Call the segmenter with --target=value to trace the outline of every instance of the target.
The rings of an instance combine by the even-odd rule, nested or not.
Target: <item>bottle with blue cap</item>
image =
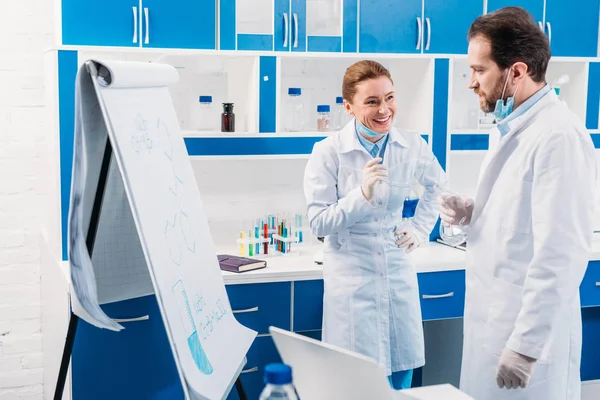
[[[304,108],[301,96],[302,92],[301,88],[288,88],[288,96],[283,121],[285,130],[291,132],[298,132],[303,130],[305,122]]]
[[[280,363],[272,363],[265,366],[264,379],[266,385],[260,395],[259,400],[270,400],[274,399],[283,400],[299,400],[292,382],[292,371],[290,366]]]
[[[336,101],[332,115],[332,123],[331,128],[336,131],[342,129],[343,125],[345,125],[345,115],[347,115],[343,103],[343,97],[339,96],[336,97]]]
[[[330,105],[317,105],[317,131],[321,132],[330,131]]]
[[[218,121],[219,123],[218,115],[213,107],[213,100],[212,96],[208,95],[199,95],[197,104],[198,104],[196,111],[194,119],[195,123],[194,129],[200,131],[218,131]]]

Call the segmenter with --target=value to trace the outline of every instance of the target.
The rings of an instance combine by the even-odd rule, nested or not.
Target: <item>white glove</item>
[[[499,388],[516,389],[520,387],[525,388],[529,383],[534,365],[536,360],[530,357],[519,354],[507,348],[505,348],[500,358],[497,371],[497,376],[496,378]]]
[[[446,226],[463,224],[461,225],[467,225],[470,223],[472,215],[474,202],[472,198],[463,198],[460,196],[453,194],[446,194],[441,196],[440,216],[442,223]]]
[[[411,230],[404,227],[402,227],[395,232],[396,245],[400,248],[406,248],[406,253],[409,253],[419,246],[419,241],[415,234]]]
[[[379,163],[383,160],[378,157],[367,162],[364,168],[363,173],[363,180],[361,185],[361,189],[364,197],[370,202],[374,196],[375,192],[375,188],[379,181],[387,180],[387,168]]]

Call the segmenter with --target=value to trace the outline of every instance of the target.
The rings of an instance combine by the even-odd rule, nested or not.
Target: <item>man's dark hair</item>
[[[477,18],[471,26],[468,32],[468,40],[480,35],[491,42],[491,58],[501,69],[505,69],[517,62],[522,62],[527,65],[529,74],[534,82],[544,82],[547,68],[551,55],[549,41],[529,13],[523,8],[510,6],[503,8]]]

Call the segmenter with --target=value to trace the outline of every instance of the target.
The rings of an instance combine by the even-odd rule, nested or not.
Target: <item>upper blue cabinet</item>
[[[357,0],[220,0],[220,50],[240,50],[310,52],[327,52],[356,51],[357,17]]]
[[[117,46],[171,48],[216,49],[216,0],[176,0],[169,2],[158,0],[105,0],[100,10],[97,4],[89,1],[73,0],[62,0],[62,44],[68,45]]]
[[[500,8],[511,5],[523,7],[531,13],[542,31],[544,31],[550,42],[552,56],[575,57],[596,57],[598,53],[598,35],[600,0],[582,0],[574,2],[559,0],[488,0],[488,12],[494,11]]]
[[[408,0],[404,1],[390,0],[361,0],[360,4],[359,33],[359,44],[360,52],[377,53],[425,53],[448,54],[465,54],[467,50],[466,34],[470,25],[477,17],[483,13],[483,0]]]

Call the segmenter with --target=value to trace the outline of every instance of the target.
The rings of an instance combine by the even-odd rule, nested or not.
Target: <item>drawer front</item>
[[[436,272],[418,273],[419,292],[421,305],[422,316],[423,320],[430,320],[462,317],[464,312],[465,288],[465,270],[459,270],[457,271],[448,271]]]
[[[241,376],[240,374],[243,387],[248,399],[258,399],[260,394],[264,387],[264,369],[267,364],[274,362],[282,362],[273,340],[270,336],[262,336],[256,338],[249,350],[247,354],[247,362],[242,371]],[[226,400],[238,400],[239,398],[235,384]]]
[[[278,282],[276,283],[246,284],[230,285],[226,285],[226,288],[233,313],[237,320],[243,325],[258,332],[258,334],[269,334],[268,330],[269,326],[275,326],[283,329],[290,330],[291,318],[291,282]]]
[[[294,287],[294,302],[293,331],[320,330],[322,326],[323,306],[323,294],[324,292],[323,279],[316,280],[298,281],[293,283]]]
[[[588,266],[580,288],[581,306],[583,307],[600,306],[600,261],[591,261]]]
[[[174,359],[159,309],[153,295],[100,306],[110,318],[130,318],[148,315],[148,320],[121,323],[126,328],[118,332],[97,328],[80,319],[78,325],[72,355],[72,385],[73,399],[101,400],[108,399],[131,399],[138,398],[151,399],[184,398]]]

